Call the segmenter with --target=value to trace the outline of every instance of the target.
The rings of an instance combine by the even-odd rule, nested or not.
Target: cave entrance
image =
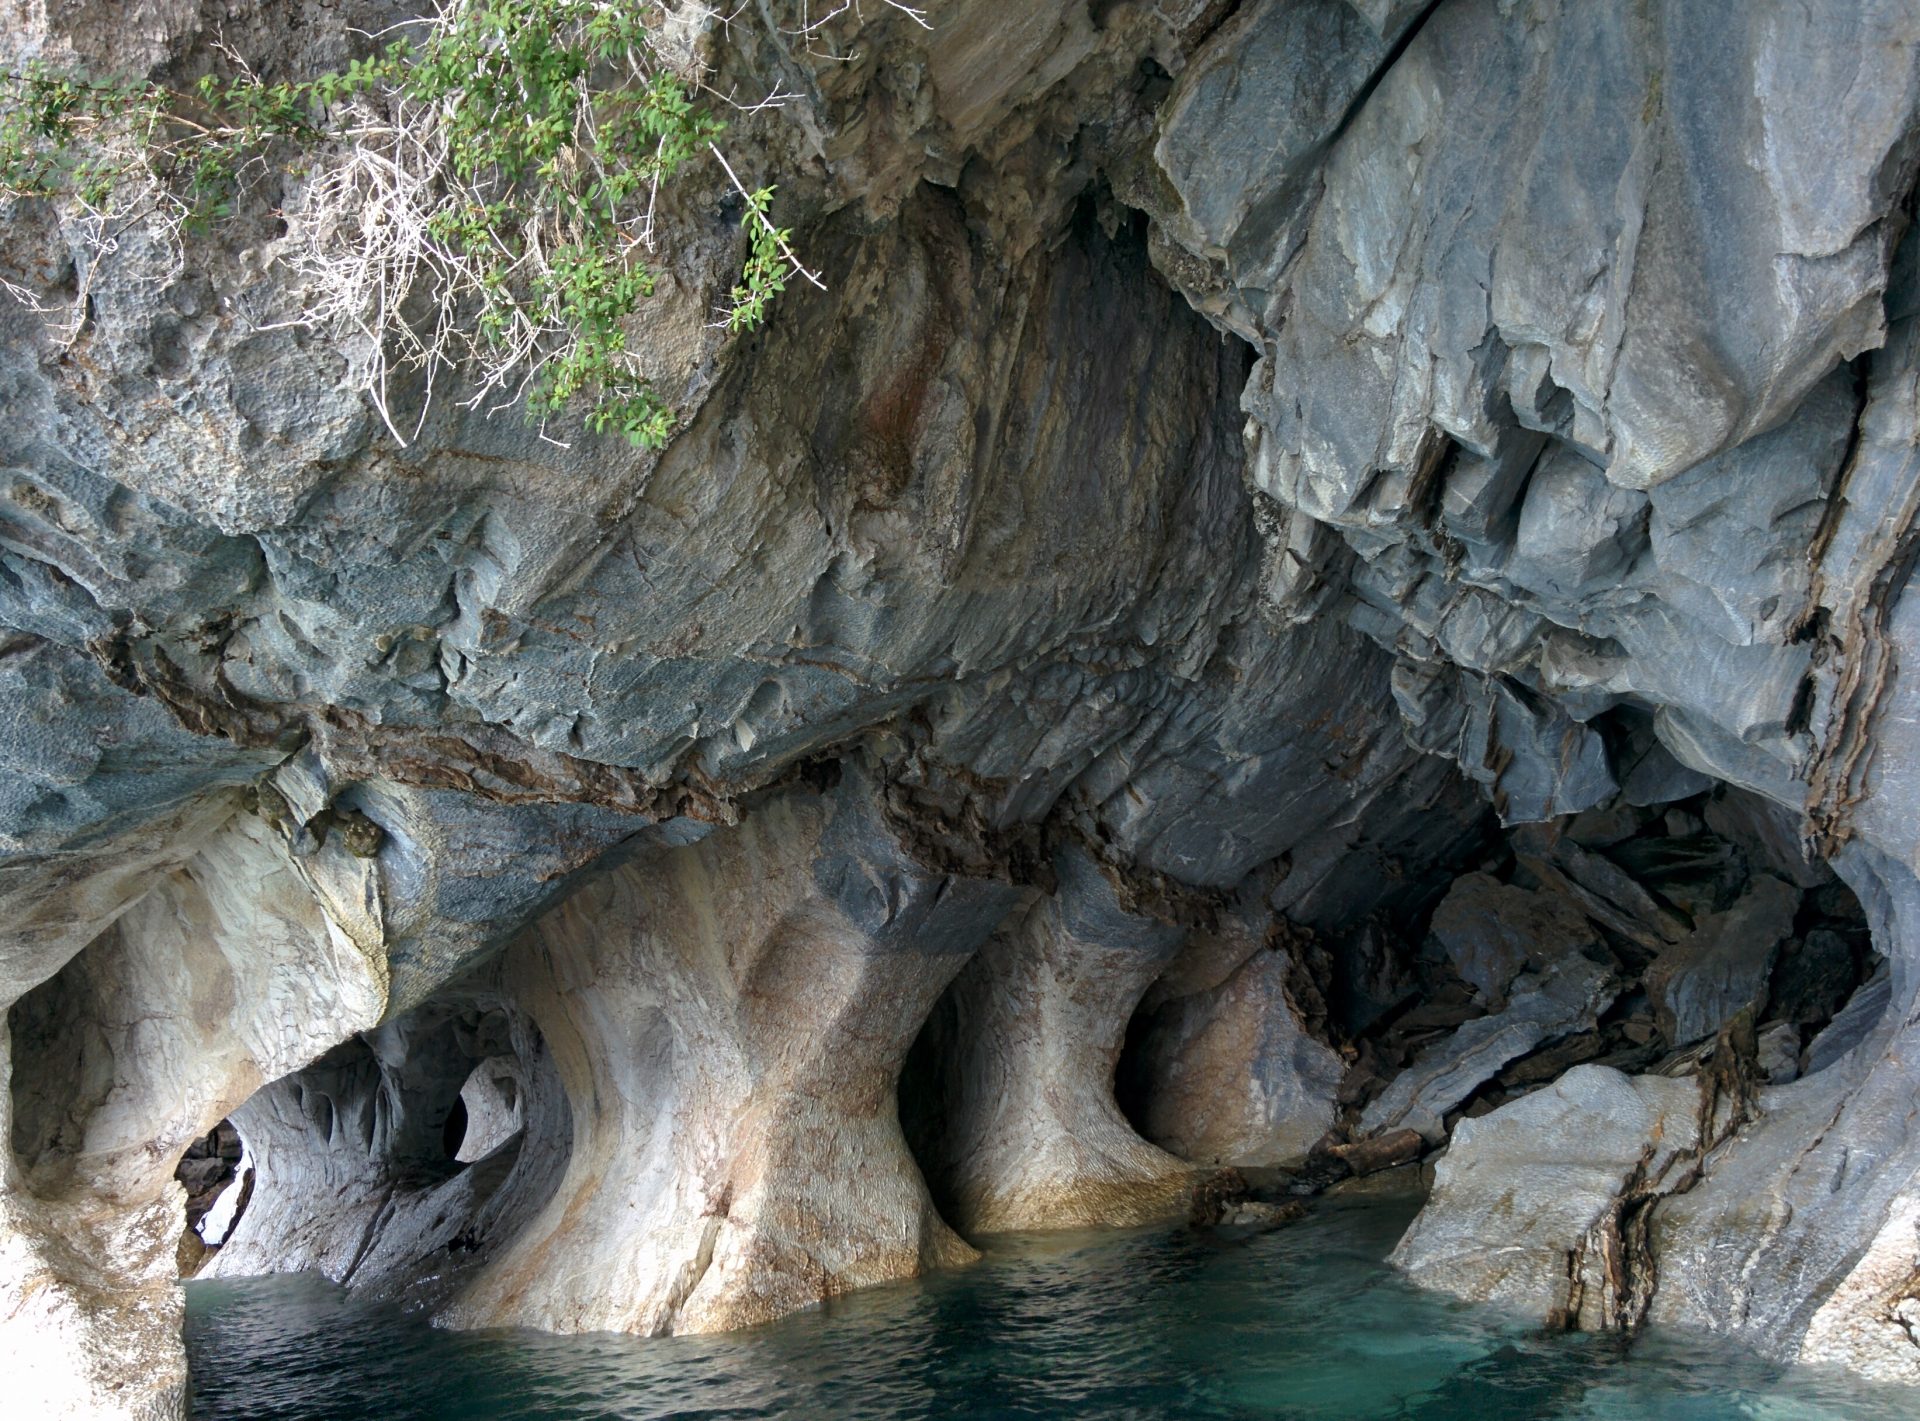
[[[176,1167],[174,1176],[186,1190],[185,1227],[179,1252],[181,1277],[192,1276],[229,1238],[251,1201],[256,1173],[244,1140],[231,1120],[222,1120],[212,1131],[190,1144]]]
[[[1397,1136],[1384,1161],[1398,1164],[1446,1142],[1458,1120],[1488,1114],[1586,1064],[1609,1066],[1627,1075],[1679,1074],[1726,1042],[1754,1087],[1783,1086],[1831,1067],[1875,1028],[1890,993],[1889,971],[1855,891],[1802,847],[1797,815],[1748,792],[1696,776],[1681,796],[1633,804],[1627,794],[1600,808],[1458,840],[1464,852],[1398,862],[1398,886],[1348,913],[1299,923],[1277,913],[1263,949],[1286,960],[1265,976],[1285,985],[1260,997],[1248,985],[1261,964],[1207,974],[1179,961],[1147,996],[1130,1029],[1118,1072],[1119,1097],[1132,1123],[1151,1141],[1201,1163],[1296,1169]],[[1339,1054],[1338,1070],[1311,1070],[1322,1047]],[[1281,1011],[1299,1031],[1275,1029]]]
[[[383,1279],[430,1279],[437,1288],[515,1229],[520,1219],[543,1201],[569,1156],[572,1119],[543,1041],[533,1024],[489,987],[463,985],[333,1047],[303,1068],[262,1086],[183,1160],[180,1177],[195,1199],[189,1230],[206,1254],[183,1244],[183,1275],[210,1266],[222,1278],[310,1270],[351,1286]],[[238,1172],[245,1190],[215,1190]],[[238,1144],[242,1163],[228,1168]],[[224,1226],[216,1246],[212,1227]]]

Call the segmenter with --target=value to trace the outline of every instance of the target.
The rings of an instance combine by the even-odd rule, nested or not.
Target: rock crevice
[[[792,103],[736,123],[827,289],[789,292],[751,337],[708,328],[744,241],[728,187],[689,182],[670,203],[658,296],[630,333],[679,418],[665,450],[637,451],[561,417],[544,431],[437,400],[406,447],[388,438],[354,384],[362,350],[269,319],[304,302],[264,197],[174,262],[138,223],[96,256],[58,203],[8,199],[0,324],[0,1366],[41,1414],[174,1418],[186,1404],[177,1273],[312,1268],[467,1325],[689,1333],[757,1323],[860,1286],[967,1261],[972,1232],[1139,1222],[1217,1212],[1227,1166],[1291,1194],[1434,1152],[1432,1196],[1395,1256],[1411,1277],[1571,1327],[1711,1327],[1769,1353],[1920,1381],[1914,1038],[1920,989],[1916,550],[1920,550],[1920,22],[1907,0],[1439,0],[997,4],[950,0],[924,29],[895,6],[814,33],[672,3],[665,35],[714,56],[719,87],[775,76]],[[75,0],[0,8],[20,55],[137,65],[188,83],[232,44],[273,74],[315,73],[408,6]],[[214,1247],[181,1244],[226,1121],[246,1152]],[[59,339],[15,293],[58,304],[86,260],[87,317]]]

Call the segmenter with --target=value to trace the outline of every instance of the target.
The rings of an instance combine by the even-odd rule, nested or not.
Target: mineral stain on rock
[[[392,439],[356,384],[366,350],[274,319],[309,302],[267,207],[169,250],[138,223],[96,250],[75,211],[9,197],[0,278],[0,1372],[32,1415],[176,1419],[190,1395],[178,1280],[311,1270],[449,1325],[682,1335],[751,1326],[878,1283],[967,1266],[1001,1233],[1193,1222],[1200,1242],[1295,1227],[1301,1200],[1426,1173],[1430,1190],[1392,1257],[1407,1278],[1567,1329],[1709,1329],[1756,1353],[1920,1385],[1920,703],[1920,558],[1920,13],[1906,0],[1122,3],[872,5],[813,29],[671,2],[655,18],[725,93],[779,83],[786,106],[733,117],[825,289],[790,290],[751,336],[706,324],[740,269],[739,202],[716,173],[663,196],[660,304],[630,331],[679,416],[663,450],[412,395],[419,436]],[[421,7],[377,1],[71,3],[0,8],[14,54],[191,84],[234,51],[273,76],[315,74]]]

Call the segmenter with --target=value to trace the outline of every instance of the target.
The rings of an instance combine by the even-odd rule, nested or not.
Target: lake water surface
[[[1650,1336],[1625,1349],[1613,1338],[1554,1335],[1408,1288],[1382,1261],[1412,1212],[1406,1201],[1326,1199],[1304,1220],[1271,1233],[1164,1231],[1000,1239],[975,1268],[864,1292],[757,1330],[708,1338],[553,1337],[523,1332],[447,1333],[391,1305],[365,1302],[311,1276],[189,1283],[187,1341],[196,1387],[196,1416],[212,1421],[594,1421],[651,1418],[1286,1418],[1290,1421],[1574,1421],[1721,1421],[1915,1421],[1920,1393],[1872,1388],[1838,1374],[1774,1368],[1709,1339]]]

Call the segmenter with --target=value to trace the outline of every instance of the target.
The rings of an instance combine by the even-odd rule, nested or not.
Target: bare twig
[[[403,445],[419,437],[434,406],[437,380],[458,367],[468,378],[458,406],[490,413],[525,399],[582,349],[577,309],[570,307],[564,267],[596,247],[627,281],[659,241],[660,186],[672,160],[663,135],[638,183],[606,136],[608,75],[629,95],[656,81],[666,64],[642,36],[570,83],[567,140],[553,156],[567,191],[590,196],[592,211],[525,197],[524,177],[462,162],[455,150],[456,108],[452,100],[421,102],[393,83],[333,102],[320,146],[308,152],[281,208],[288,230],[272,254],[293,277],[300,309],[241,313],[258,329],[311,328],[356,336],[368,397],[392,436]],[[157,280],[169,280],[185,267],[184,229],[195,214],[173,184],[169,164],[220,148],[239,159],[232,178],[249,187],[271,172],[259,139],[259,131],[200,96],[149,89],[134,107],[104,114],[87,137],[109,151],[120,177],[111,196],[95,205],[77,199],[77,294],[63,306],[62,339],[79,338],[92,283],[131,222],[142,222],[169,255]],[[703,144],[750,211],[757,242],[770,239],[791,272],[824,292],[826,283],[802,261],[716,142]],[[778,108],[799,97],[778,85],[757,97],[716,89],[703,69],[676,81],[743,116]],[[641,355],[612,338],[592,350],[608,388],[647,389]],[[430,13],[401,23],[433,37],[453,33],[474,0],[436,0]],[[803,3],[799,34],[811,36],[850,11],[858,17],[862,0],[840,0],[816,19]],[[420,409],[410,419],[394,406],[393,381],[403,373],[421,380]],[[262,81],[223,35],[214,44],[246,85]],[[15,282],[0,280],[0,290],[50,318],[57,310]],[[559,0],[575,25],[601,13],[603,0]],[[740,0],[730,10],[702,9],[701,18],[728,28],[751,8]],[[925,12],[901,0],[884,3],[926,27]],[[490,216],[475,229],[470,214],[506,212],[506,228]],[[495,112],[494,124],[513,122],[512,113]]]
[[[753,202],[752,195],[739,178],[721,150],[716,145],[708,144],[709,150],[718,161],[739,195],[747,201],[748,211],[752,213],[767,233],[771,235],[793,271],[822,291],[827,289],[818,274],[806,267],[779,232]]]

